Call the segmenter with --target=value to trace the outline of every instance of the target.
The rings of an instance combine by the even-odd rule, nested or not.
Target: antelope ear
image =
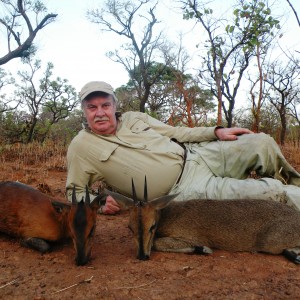
[[[90,196],[87,184],[86,186],[85,191],[85,204],[89,206],[90,204]]]
[[[115,192],[110,191],[105,189],[105,192],[113,198],[120,206],[122,210],[126,210],[129,209],[134,206],[134,202],[133,199],[130,198]]]
[[[65,210],[70,210],[71,206],[69,203],[65,203],[57,201],[52,201],[51,203],[54,208],[55,209],[57,213],[61,213]]]
[[[107,198],[108,194],[103,192],[100,192],[92,201],[90,205],[90,207],[94,210],[98,210],[100,207],[101,206],[105,205],[106,201],[106,196]]]
[[[100,204],[98,200],[95,198],[89,206],[92,210],[96,210],[96,211],[100,208]]]
[[[166,195],[158,198],[152,199],[154,200],[149,201],[149,205],[150,205],[155,208],[155,209],[160,210],[164,208],[170,204],[179,194],[179,193],[171,195]]]
[[[75,189],[75,185],[73,186],[72,195],[72,205],[77,205],[77,202]]]
[[[93,200],[91,204],[91,205],[95,205],[97,202],[98,207],[99,206],[105,205],[106,201],[106,197],[109,195],[106,193],[102,192],[96,196]]]

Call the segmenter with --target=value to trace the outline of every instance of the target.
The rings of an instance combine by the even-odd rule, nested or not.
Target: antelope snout
[[[76,257],[75,260],[75,262],[77,266],[81,266],[86,265],[89,260],[89,257]]]
[[[77,266],[82,266],[87,264],[90,259],[91,254],[90,250],[86,255],[82,253],[77,253],[76,257],[75,258],[75,262]]]
[[[149,260],[150,256],[148,255],[142,254],[138,254],[137,259],[141,260],[145,260],[143,261],[148,260]]]

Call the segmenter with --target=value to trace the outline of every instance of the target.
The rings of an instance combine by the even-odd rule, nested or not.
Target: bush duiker
[[[178,195],[169,195],[150,200],[147,199],[147,184],[145,178],[144,197],[143,201],[137,198],[133,181],[132,188],[133,199],[108,191],[124,209],[130,209],[129,226],[133,234],[137,250],[137,258],[142,260],[149,259],[152,248],[158,251],[164,251],[205,254],[213,253],[211,248],[236,251],[263,252],[273,254],[282,254],[295,263],[300,263],[300,226],[300,212],[284,204],[269,200],[202,200],[198,199],[185,201],[171,201]]]
[[[75,261],[77,265],[83,265],[87,263],[90,257],[92,244],[92,240],[96,224],[97,211],[101,197],[100,194],[91,204],[88,190],[84,201],[77,202],[75,192],[73,189],[72,204],[60,202],[27,185],[16,182],[2,182],[0,185],[0,232],[16,237],[21,239],[21,244],[28,247],[33,248],[43,253],[50,249],[50,242],[58,241],[67,238],[72,238],[76,254]]]

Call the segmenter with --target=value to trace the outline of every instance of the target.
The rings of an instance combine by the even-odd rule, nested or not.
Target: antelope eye
[[[150,227],[149,232],[153,233],[152,232],[156,229],[156,223],[155,223]]]

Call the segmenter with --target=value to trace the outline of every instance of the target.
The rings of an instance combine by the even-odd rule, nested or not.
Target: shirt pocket
[[[99,160],[104,162],[107,161],[114,152],[119,146],[120,145],[112,143],[108,143],[100,149],[97,154],[97,156]]]
[[[130,126],[130,128],[131,132],[136,133],[141,133],[147,131],[151,129],[148,124],[147,124],[141,120],[137,120],[135,123]]]

